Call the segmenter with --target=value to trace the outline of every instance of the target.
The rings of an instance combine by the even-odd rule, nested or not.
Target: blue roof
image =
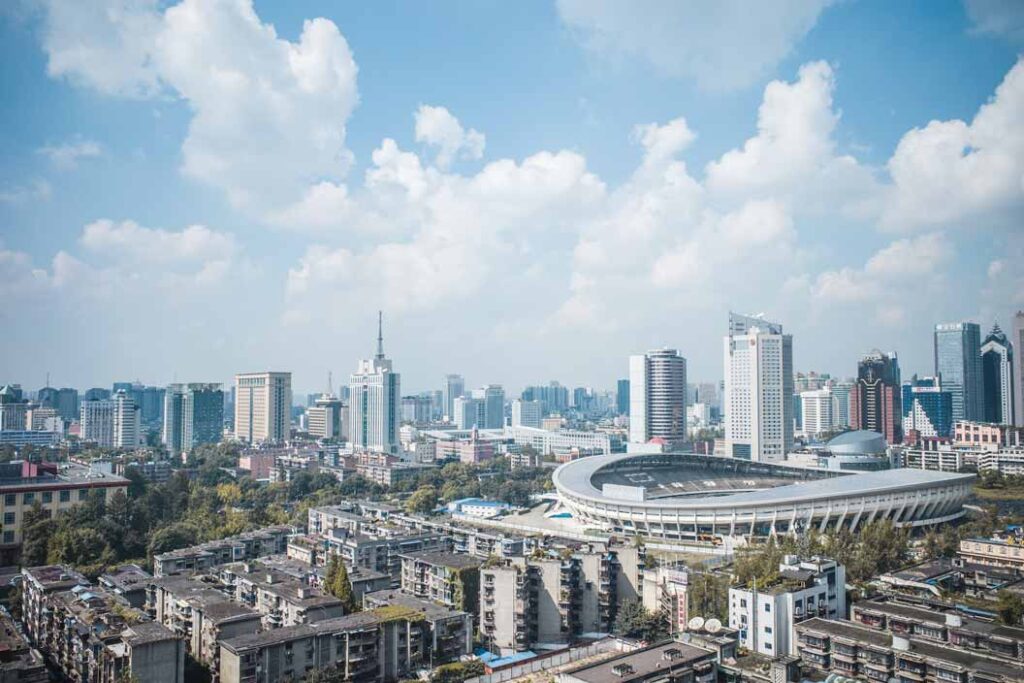
[[[485,664],[492,669],[501,667],[537,657],[537,654],[531,651],[518,652],[508,656],[503,657],[479,647],[474,654]]]
[[[490,501],[479,498],[466,498],[453,501],[451,505],[463,505],[467,504],[474,505],[479,505],[493,507],[502,507],[507,505],[506,503],[499,501]]]

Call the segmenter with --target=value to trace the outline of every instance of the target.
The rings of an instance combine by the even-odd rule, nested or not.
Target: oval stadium
[[[974,475],[909,469],[898,469],[861,473],[814,470],[714,456],[670,453],[666,454],[627,454],[585,457],[559,466],[552,477],[560,502],[581,525],[605,531],[671,541],[710,541],[726,537],[765,538],[776,534],[797,533],[816,527],[820,530],[855,529],[871,521],[884,518],[904,527],[923,527],[961,518]]]

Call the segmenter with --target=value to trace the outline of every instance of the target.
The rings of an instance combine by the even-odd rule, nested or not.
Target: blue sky
[[[689,360],[691,379],[718,379],[727,310],[762,311],[794,332],[797,368],[851,375],[859,355],[875,347],[898,350],[905,372],[930,372],[930,329],[938,320],[975,319],[986,328],[1024,306],[1024,66],[1017,64],[1024,34],[1024,4],[997,0],[903,2],[797,0],[774,3],[583,2],[374,3],[108,0],[39,0],[0,9],[0,266],[3,270],[4,381],[89,386],[136,378],[146,382],[227,380],[234,372],[265,368],[293,370],[297,390],[319,390],[329,370],[343,378],[372,347],[374,310],[385,308],[387,345],[409,391],[433,388],[445,372],[463,372],[471,385],[500,381],[513,388],[550,379],[607,388],[626,371],[625,355],[656,346],[677,346]]]

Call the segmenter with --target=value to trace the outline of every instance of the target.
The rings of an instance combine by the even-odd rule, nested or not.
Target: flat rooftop
[[[408,558],[438,566],[441,566],[457,570],[462,569],[479,568],[483,562],[481,559],[471,555],[448,552],[436,551],[424,551],[420,552],[401,553],[401,557]]]
[[[714,661],[716,656],[713,651],[678,642],[672,641],[641,650],[623,654],[617,657],[597,663],[569,670],[567,674],[587,683],[626,683],[644,680],[662,671],[667,672],[672,668],[683,668],[702,661]],[[626,666],[631,669],[621,673],[616,673]]]
[[[462,616],[465,612],[450,609],[434,602],[407,594],[398,589],[388,589],[364,594],[364,603],[375,609],[390,607],[402,607],[417,612],[422,613],[425,618],[432,621]]]

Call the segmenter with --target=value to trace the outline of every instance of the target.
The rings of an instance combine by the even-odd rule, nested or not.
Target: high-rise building
[[[802,408],[803,432],[810,437],[814,437],[832,431],[834,424],[833,408],[834,402],[831,389],[827,388],[805,391],[800,394]]]
[[[902,420],[900,371],[896,352],[886,354],[876,349],[862,358],[858,365],[858,376],[851,391],[850,402],[850,424],[853,429],[874,431],[882,434],[890,445],[902,442]]]
[[[360,361],[356,371],[350,377],[349,387],[350,391],[349,410],[350,440],[355,448],[397,454],[400,448],[399,428],[401,403],[400,384],[400,375],[393,370],[392,361],[385,356],[383,347],[382,324],[382,315],[379,313],[377,351],[374,358]]]
[[[934,350],[935,374],[939,376],[944,390],[948,390],[953,396],[953,420],[981,420],[983,416],[983,384],[980,347],[981,343],[979,324],[970,322],[939,324],[935,326],[934,337]]]
[[[325,439],[343,439],[343,402],[331,394],[324,393],[314,400],[314,404],[306,409],[307,423],[307,431],[314,437]]]
[[[148,387],[138,382],[115,382],[112,387],[114,393],[122,391],[129,395],[133,400],[140,413],[140,421],[143,428],[160,427],[163,419],[164,399],[164,389],[160,387]]]
[[[1019,356],[1013,366],[1013,393],[1015,397],[1014,410],[1014,422],[1016,426],[1024,427],[1024,356]],[[1017,350],[1018,354],[1024,354],[1024,311],[1019,311],[1014,315],[1011,333],[1011,344]]]
[[[546,385],[530,386],[525,388],[520,396],[524,400],[536,400],[541,402],[545,416],[552,413],[562,413],[569,405],[569,399],[568,388],[561,386],[557,381],[553,381]]]
[[[903,383],[902,390],[903,430],[906,435],[913,431],[920,437],[951,437],[953,427],[952,414],[952,394],[948,391],[944,391],[939,377],[927,377],[919,378],[915,375],[910,382]]]
[[[486,404],[484,399],[471,396],[461,396],[455,399],[453,413],[451,421],[457,429],[465,430],[476,428],[481,428],[481,425],[485,424],[486,416]]]
[[[540,401],[525,401],[521,399],[516,399],[512,401],[511,416],[511,427],[523,427],[540,428],[542,417],[542,407]]]
[[[465,394],[465,382],[463,376],[456,374],[445,375],[443,392],[444,412],[443,416],[452,421],[454,414],[454,401]]]
[[[411,396],[402,397],[401,404],[401,421],[407,423],[422,425],[431,422],[432,404],[432,396],[428,393]]]
[[[235,379],[234,421],[235,425],[234,434],[237,439],[252,444],[262,442],[282,442],[288,439],[290,435],[292,393],[290,372],[259,372],[238,374]]]
[[[489,385],[483,389],[484,413],[484,427],[488,429],[499,429],[505,426],[505,415],[504,411],[505,397],[504,388],[500,385]]]
[[[755,461],[780,462],[793,447],[794,378],[793,373],[792,336],[784,333],[782,325],[759,318],[729,313],[729,334],[724,339],[725,399],[725,437],[727,454],[732,457]]]
[[[134,448],[141,444],[141,428],[140,411],[131,393],[118,389],[111,398],[93,401],[82,401],[80,412],[81,427],[80,436],[82,441],[94,443],[101,447],[116,448]]]
[[[854,382],[845,380],[835,382],[831,388],[833,399],[833,427],[839,429],[844,429],[850,427],[850,397]]]
[[[71,388],[56,388],[47,386],[39,390],[37,394],[37,401],[41,407],[56,409],[59,417],[69,422],[79,418],[79,397],[77,389]]]
[[[93,401],[107,399],[111,398],[111,391],[104,388],[92,388],[83,393],[82,401]]]
[[[164,405],[163,441],[169,452],[174,456],[186,454],[199,444],[219,442],[223,436],[224,416],[224,399],[221,385],[216,383],[169,384],[164,393],[165,407]]]
[[[634,443],[646,443],[655,438],[663,439],[671,447],[679,446],[686,440],[686,361],[676,349],[663,348],[659,350],[653,350],[641,355],[634,355],[629,358],[630,390],[629,440]]]
[[[1015,394],[1013,380],[1015,359],[1013,345],[996,323],[981,347],[983,387],[983,418],[985,422],[997,424],[1013,424],[1015,403],[1021,399]]]
[[[20,390],[10,385],[4,385],[0,390],[0,431],[22,431],[26,429],[28,402],[22,398]]]
[[[616,412],[620,415],[629,415],[630,388],[629,379],[620,379],[617,381],[616,404]]]

